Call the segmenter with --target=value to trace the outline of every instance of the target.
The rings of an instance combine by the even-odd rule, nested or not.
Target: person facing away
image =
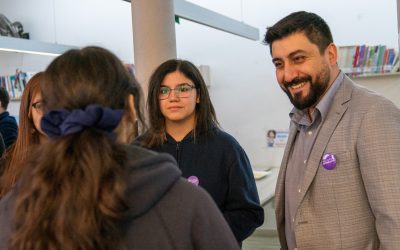
[[[0,173],[0,198],[4,196],[13,186],[23,170],[19,167],[24,167],[18,162],[24,162],[29,154],[29,148],[36,146],[48,138],[41,129],[40,126],[40,121],[42,117],[42,96],[40,88],[40,82],[43,78],[43,72],[38,72],[29,80],[24,89],[21,99],[19,113],[18,137],[14,144],[9,149],[5,157],[4,168]]]
[[[337,66],[337,48],[333,41],[329,26],[321,17],[313,13],[300,11],[288,15],[267,29],[264,40],[269,46],[273,64],[275,65],[277,81],[294,106],[290,114],[290,128],[289,137],[285,150],[277,183],[275,200],[277,226],[282,249],[398,249],[400,245],[400,153],[400,110],[389,100],[353,83]]]
[[[7,110],[10,99],[8,92],[4,87],[0,87],[0,133],[2,134],[4,142],[6,149],[7,149],[16,141],[18,133],[18,126],[16,120],[13,116],[11,116]]]
[[[147,103],[149,111],[149,130],[137,139],[143,146],[159,152],[166,152],[174,156],[177,161],[183,176],[193,183],[202,187],[211,195],[221,211],[233,232],[239,244],[264,222],[264,213],[260,203],[250,162],[245,152],[236,140],[230,135],[219,128],[215,112],[208,93],[206,85],[198,69],[190,61],[173,59],[164,62],[154,71],[150,78]]]
[[[26,166],[15,187],[0,200],[0,249],[164,249],[238,249],[238,246],[228,226],[209,195],[181,178],[175,160],[167,154],[158,154],[136,146],[131,146],[127,143],[135,126],[131,126],[140,115],[140,110],[135,109],[136,100],[142,98],[132,88],[138,89],[139,85],[124,67],[117,57],[107,50],[99,47],[88,47],[81,49],[70,50],[52,61],[45,71],[41,84],[44,114],[41,121],[41,128],[48,135],[49,140],[38,146],[25,162]]]

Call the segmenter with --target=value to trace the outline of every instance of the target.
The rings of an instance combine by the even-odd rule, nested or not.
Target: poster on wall
[[[270,129],[266,131],[266,144],[268,148],[284,148],[287,142],[288,136],[288,132],[287,130],[279,129]]]

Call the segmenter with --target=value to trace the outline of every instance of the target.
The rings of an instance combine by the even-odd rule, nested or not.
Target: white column
[[[134,47],[134,61],[136,73],[136,76],[142,87],[144,92],[144,99],[147,100],[147,96],[148,82],[151,75],[155,68],[163,62],[169,59],[176,58],[176,45],[174,7],[173,0],[131,0],[132,16],[133,37]]]
[[[400,50],[400,0],[397,0],[397,13],[398,29],[398,38],[399,52]]]

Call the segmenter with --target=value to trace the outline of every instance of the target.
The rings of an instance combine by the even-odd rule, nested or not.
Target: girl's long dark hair
[[[120,249],[122,244],[118,227],[120,218],[127,209],[125,194],[126,181],[125,176],[126,154],[122,146],[100,131],[88,127],[81,132],[69,135],[47,142],[39,147],[28,160],[26,170],[17,184],[17,200],[14,221],[14,230],[10,244],[10,249]],[[96,47],[88,47],[83,49],[69,51],[54,60],[45,71],[42,87],[44,106],[44,111],[62,108],[69,109],[83,109],[90,104],[98,104],[115,109],[125,109],[128,94],[132,92],[132,86],[139,86],[114,54],[104,49]]]
[[[213,133],[213,128],[219,126],[214,108],[209,95],[206,84],[200,72],[195,65],[190,62],[185,60],[171,59],[161,64],[152,74],[149,81],[147,105],[149,113],[149,128],[142,138],[141,144],[146,147],[156,147],[161,145],[166,141],[165,132],[165,119],[161,112],[159,102],[159,89],[166,75],[176,71],[180,72],[193,82],[200,97],[200,101],[196,105],[195,111],[196,113],[196,123],[194,131],[196,140],[201,140],[209,135]]]

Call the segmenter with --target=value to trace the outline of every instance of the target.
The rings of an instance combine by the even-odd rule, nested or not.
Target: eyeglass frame
[[[169,98],[173,90],[177,96],[177,97],[182,98],[188,98],[191,96],[183,97],[179,95],[183,93],[178,91],[179,87],[185,86],[190,87],[190,91],[198,88],[194,85],[192,85],[188,83],[182,83],[174,87],[176,88],[171,88],[167,86],[164,85],[160,86],[158,94],[158,99],[161,100],[165,100]],[[166,88],[168,89],[168,93],[167,97],[163,98],[160,98],[161,92],[160,94],[161,88]]]

